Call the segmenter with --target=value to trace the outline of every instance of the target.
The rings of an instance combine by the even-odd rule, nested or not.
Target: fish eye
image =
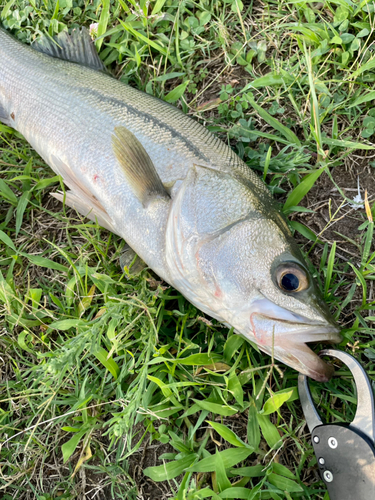
[[[284,292],[294,293],[302,291],[308,288],[309,284],[308,277],[306,271],[301,267],[297,264],[293,263],[287,263],[279,266],[276,272],[276,278],[277,284],[281,290],[286,291]]]

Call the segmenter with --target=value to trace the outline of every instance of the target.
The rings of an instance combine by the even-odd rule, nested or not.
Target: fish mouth
[[[255,312],[250,317],[252,329],[256,342],[260,349],[278,360],[317,381],[326,382],[331,378],[334,372],[334,367],[324,361],[310,348],[308,344],[313,343],[324,343],[333,344],[340,343],[342,340],[339,327],[332,322],[321,323],[304,320],[304,322],[278,319]]]

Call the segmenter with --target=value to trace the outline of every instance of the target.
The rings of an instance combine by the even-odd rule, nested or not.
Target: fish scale
[[[122,83],[101,70],[103,66],[86,30],[59,34],[55,42],[45,39],[32,48],[21,44],[0,27],[0,120],[18,130],[71,189],[65,195],[56,192],[55,197],[124,238],[130,247],[162,278],[180,291],[189,300],[203,311],[227,325],[277,359],[318,380],[327,380],[333,371],[305,343],[313,341],[340,342],[339,330],[322,299],[283,217],[262,180],[226,145],[196,121],[169,104]],[[293,274],[298,287],[288,290],[281,278],[286,274]]]

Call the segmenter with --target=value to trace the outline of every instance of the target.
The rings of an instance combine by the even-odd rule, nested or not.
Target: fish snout
[[[258,344],[259,348],[283,363],[312,378],[319,381],[326,381],[330,379],[333,373],[333,367],[321,359],[306,343],[311,343],[322,342],[332,344],[340,343],[342,339],[339,327],[331,321],[315,323],[308,320],[304,322],[298,321],[282,320],[268,316],[258,312],[253,312],[250,317],[251,329],[254,336],[253,340]]]

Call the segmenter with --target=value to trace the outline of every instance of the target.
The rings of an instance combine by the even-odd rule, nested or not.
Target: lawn
[[[209,318],[137,260],[123,268],[120,264],[126,246],[124,241],[49,196],[64,185],[18,133],[0,123],[0,499],[103,499],[252,500],[329,499],[318,469],[297,393],[297,372],[273,360],[216,321]],[[59,0],[0,0],[0,22],[24,43],[82,25],[90,28],[102,61],[115,78],[178,106],[230,145],[266,183],[281,207],[333,314],[343,330],[342,348],[355,355],[372,378],[375,374],[374,310],[375,248],[373,242],[375,144],[375,67],[374,4],[368,0],[295,1],[187,0]],[[348,369],[336,363],[336,376],[327,384],[310,383],[313,397],[324,420],[331,422],[351,421],[356,409],[355,388]]]

